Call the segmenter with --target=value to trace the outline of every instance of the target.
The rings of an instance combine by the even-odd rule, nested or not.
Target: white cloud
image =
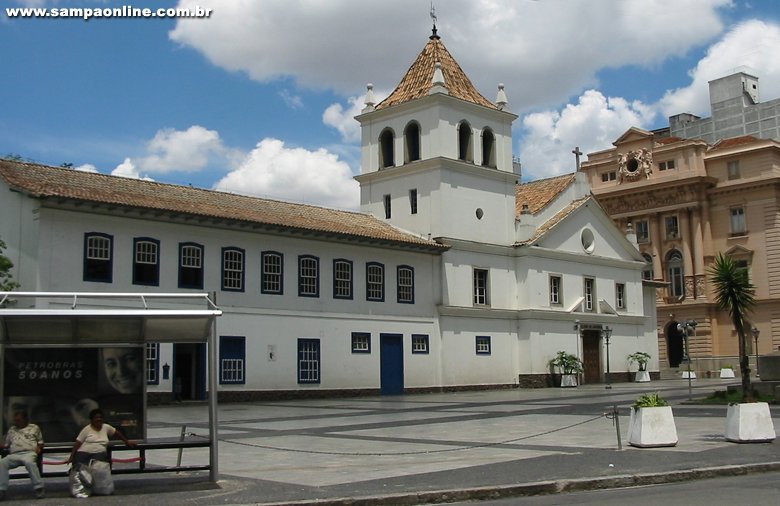
[[[359,188],[357,182],[353,180],[349,166],[335,155],[322,148],[315,151],[299,148],[286,147],[282,140],[267,138],[259,142],[238,167],[216,183],[215,189],[291,201],[312,203],[339,208],[359,208]]]
[[[452,0],[437,6],[439,32],[445,44],[484,95],[493,100],[497,82],[505,82],[512,108],[517,112],[532,106],[556,104],[596,83],[595,75],[600,69],[625,65],[654,66],[708,42],[724,30],[719,10],[731,5],[731,0],[552,0],[540,2],[505,0]],[[331,89],[348,96],[359,93],[367,81],[384,88],[393,88],[425,43],[430,32],[429,3],[416,0],[398,0],[394,2],[358,2],[347,0],[315,2],[308,0],[267,0],[259,3],[248,0],[180,0],[180,6],[214,6],[210,20],[180,19],[169,35],[172,40],[200,52],[214,64],[230,71],[241,71],[260,82],[291,78],[302,88]],[[400,26],[406,36],[398,37]]]
[[[278,94],[289,108],[294,110],[302,108],[304,106],[301,96],[292,94],[288,89],[284,89],[278,93]]]
[[[691,112],[704,116],[710,116],[708,81],[725,76],[739,70],[758,74],[761,96],[772,98],[780,96],[780,60],[776,55],[776,48],[780,47],[780,26],[757,20],[751,20],[735,26],[709,47],[705,55],[689,73],[692,80],[688,86],[669,91],[657,102],[648,104],[617,97],[606,98],[600,91],[588,90],[580,96],[576,104],[568,104],[559,110],[553,109],[530,114],[523,118],[519,153],[523,166],[524,179],[534,179],[574,171],[575,163],[571,150],[577,145],[585,153],[607,149],[615,139],[632,126],[650,128],[654,120],[683,112]]]
[[[177,130],[169,128],[159,130],[146,146],[147,154],[139,157],[127,158],[113,170],[112,174],[127,177],[140,178],[142,173],[146,173],[145,179],[149,179],[148,174],[164,174],[174,172],[195,172],[206,168],[213,159],[222,164],[236,156],[223,145],[218,132],[210,130],[198,125],[194,125],[185,130]]]
[[[618,137],[632,126],[642,127],[651,123],[655,115],[654,108],[637,101],[629,102],[619,97],[606,97],[598,90],[588,90],[580,96],[577,103],[567,105],[560,111],[553,110],[538,112],[525,116],[522,123],[524,135],[519,144],[519,152],[523,168],[523,179],[530,180],[575,171],[575,158],[571,152],[577,145],[583,153],[606,149]]]
[[[181,172],[193,172],[202,169],[208,165],[210,154],[220,155],[225,151],[218,133],[198,125],[193,125],[186,130],[164,129],[158,131],[153,139],[149,141],[147,148],[150,154],[134,161],[141,169],[152,173]]]
[[[111,173],[111,175],[123,177],[152,181],[154,180],[147,176],[142,176],[140,172],[136,166],[130,158],[125,158],[125,160],[114,169]]]
[[[361,136],[360,125],[354,118],[360,114],[365,105],[365,92],[362,95],[347,97],[347,107],[340,103],[331,104],[324,112],[322,118],[324,124],[334,128],[339,131],[343,142],[348,143],[356,143],[360,141]],[[374,90],[374,98],[376,103],[380,102],[391,93],[386,90]]]
[[[758,77],[762,97],[780,97],[780,59],[777,52],[780,47],[780,26],[757,20],[750,20],[736,26],[708,49],[707,53],[689,73],[691,77],[691,83],[687,86],[667,92],[660,102],[660,106],[666,116],[688,111],[699,115],[710,116],[708,81],[728,75],[740,69]]]
[[[85,172],[98,173],[97,167],[92,164],[86,163],[88,164],[83,164],[73,168],[75,169],[73,170],[81,171]]]

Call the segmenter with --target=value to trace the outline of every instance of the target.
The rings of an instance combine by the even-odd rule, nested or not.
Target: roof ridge
[[[423,248],[429,251],[440,251],[447,248],[431,240],[401,230],[367,212],[347,210],[261,198],[216,190],[115,176],[27,162],[0,159],[0,179],[9,187],[34,199],[70,202],[88,202],[100,205],[119,206],[142,210],[149,210],[257,224],[275,229],[313,231],[338,237],[361,238],[406,247]]]
[[[494,109],[499,108],[480,93],[440,39],[440,37],[430,38],[394,89],[386,98],[376,105],[376,109],[382,109],[427,96],[432,86],[432,79],[435,63],[440,63],[449,96],[482,106]]]
[[[40,162],[31,162],[11,160],[3,158],[0,162],[8,162],[21,165],[34,166],[42,168],[47,170],[54,169],[61,171],[67,171],[78,174],[83,177],[100,177],[110,178],[116,181],[129,181],[138,184],[143,184],[154,185],[173,188],[180,188],[188,191],[225,194],[252,200],[256,200],[293,206],[309,207],[319,209],[331,210],[346,213],[361,215],[372,216],[370,214],[362,211],[348,210],[327,206],[308,203],[286,201],[284,200],[231,191],[222,190],[213,188],[204,188],[185,184],[165,182],[153,180],[116,175],[90,171],[82,171],[72,168],[48,165]]]

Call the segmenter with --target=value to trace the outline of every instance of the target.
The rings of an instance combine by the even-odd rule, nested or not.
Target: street
[[[641,505],[688,506],[713,506],[726,505],[775,506],[780,503],[780,472],[749,475],[652,486],[532,497],[516,497],[493,501],[470,502],[456,503],[460,505],[501,506],[515,505],[532,506],[577,505],[582,506]]]

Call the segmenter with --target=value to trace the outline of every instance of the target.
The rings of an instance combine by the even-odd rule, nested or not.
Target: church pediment
[[[638,141],[651,141],[653,137],[653,133],[649,131],[635,127],[631,127],[622,135],[618,139],[613,142],[613,145],[618,146],[622,144],[630,143]]]

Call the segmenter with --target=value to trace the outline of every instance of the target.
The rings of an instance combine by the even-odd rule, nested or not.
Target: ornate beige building
[[[712,146],[701,140],[654,136],[653,132],[632,127],[613,143],[613,148],[589,154],[579,169],[587,175],[595,196],[618,225],[625,230],[632,226],[640,249],[647,262],[644,278],[667,282],[665,287],[658,289],[659,358],[662,369],[679,367],[685,356],[684,338],[676,325],[686,320],[697,320],[696,334],[689,337],[689,349],[694,368],[703,376],[723,365],[737,366],[738,344],[736,335],[726,313],[717,309],[708,279],[708,268],[718,252],[730,255],[745,266],[756,289],[757,308],[751,317],[752,326],[758,330],[758,353],[767,353],[780,347],[780,143],[775,140],[745,136],[721,140]],[[751,356],[756,353],[751,342]]]

